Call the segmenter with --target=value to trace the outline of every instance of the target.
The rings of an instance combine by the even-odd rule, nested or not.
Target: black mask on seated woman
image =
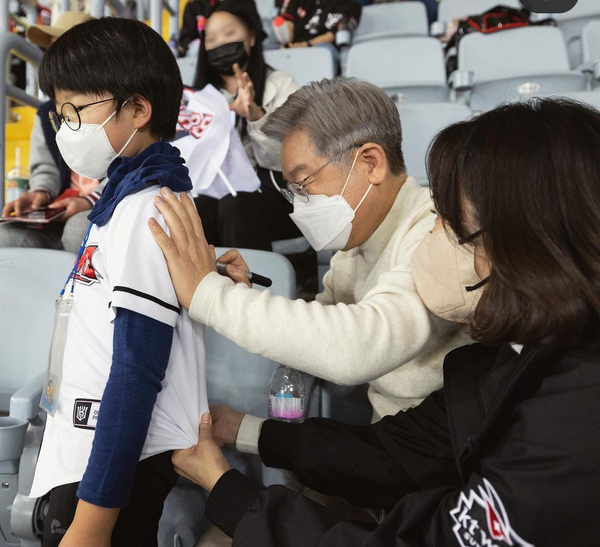
[[[248,54],[242,41],[227,43],[213,49],[206,51],[207,60],[210,65],[221,74],[230,76],[234,74],[233,66],[236,62],[243,71],[249,59]]]

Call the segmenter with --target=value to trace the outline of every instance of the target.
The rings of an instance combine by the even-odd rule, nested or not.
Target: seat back
[[[53,329],[55,302],[74,263],[75,255],[62,251],[43,249],[15,248],[0,248],[0,411],[8,411],[10,396],[27,382],[47,369],[48,355]]]
[[[584,63],[600,60],[600,20],[593,20],[586,24],[582,33],[582,47],[583,61]]]
[[[250,354],[211,329],[207,327],[206,336],[208,396],[211,404],[227,404],[243,412],[267,418],[268,387],[270,380],[278,364],[257,355]],[[265,251],[250,250],[244,249],[241,253],[251,270],[272,279],[273,285],[269,290],[273,294],[292,299],[296,296],[295,273],[290,262],[282,255]],[[227,250],[218,248],[216,250],[217,258]]]
[[[427,185],[427,176],[425,166],[427,151],[434,137],[444,128],[453,123],[469,118],[472,113],[468,107],[459,103],[433,103],[431,104],[407,104],[398,106],[402,128],[402,146],[408,174],[413,176],[423,185]]]
[[[273,18],[277,15],[278,10],[275,4],[275,0],[256,0],[256,4],[257,10],[262,20],[269,20]]]
[[[311,48],[283,49],[277,49],[265,51],[264,55],[266,63],[275,69],[285,72],[293,76],[300,87],[312,81],[318,81],[325,78],[333,78],[336,74],[336,70],[334,58],[332,52],[325,48],[315,47]]]
[[[408,102],[432,102],[426,90],[436,90],[442,97],[440,101],[447,97],[446,74],[442,49],[438,39],[427,37],[405,37],[403,38],[390,38],[360,43],[352,46],[349,51],[346,75],[356,77],[378,85],[392,95],[400,93],[406,96]],[[411,88],[415,94],[410,95]]]
[[[192,87],[195,77],[197,62],[197,56],[196,55],[192,56],[184,57],[176,59],[178,64],[184,86]]]
[[[473,33],[466,36],[461,40],[458,55],[458,69],[472,71],[476,82],[507,77],[524,76],[565,72],[570,70],[565,43],[560,30],[554,27],[526,27],[489,34]]]
[[[429,32],[427,14],[424,3],[419,1],[407,1],[401,2],[371,5],[363,7],[360,23],[354,32],[352,40],[354,44],[369,40],[400,36],[427,36]]]
[[[563,33],[567,48],[571,67],[575,68],[583,62],[582,43],[582,33],[585,26],[592,20],[596,20],[600,19],[600,2],[597,0],[578,0],[576,5],[568,11],[564,13],[551,14],[557,22],[559,28]]]
[[[562,33],[555,27],[527,27],[486,35],[476,33],[465,36],[460,44],[458,56],[458,68],[473,72],[475,86],[470,99],[470,105],[473,110],[488,110],[503,102],[545,94],[551,94],[586,90],[589,84],[586,75],[571,70]]]
[[[521,9],[522,7],[518,0],[444,0],[439,3],[438,14],[438,21],[442,21],[447,23],[454,19],[472,15],[478,15],[483,13],[500,4],[506,6]]]

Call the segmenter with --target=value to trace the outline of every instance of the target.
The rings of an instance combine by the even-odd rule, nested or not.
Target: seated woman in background
[[[284,47],[309,47],[316,46],[327,47],[333,52],[337,61],[338,53],[335,44],[335,36],[340,24],[344,23],[349,30],[354,30],[359,23],[362,9],[361,4],[354,0],[285,0],[281,13],[287,21],[289,28],[290,43],[281,45]]]
[[[299,87],[290,75],[273,69],[265,63],[262,46],[264,34],[254,1],[242,0],[224,0],[216,4],[204,24],[194,87],[201,90],[210,83],[227,98],[236,118],[235,122],[247,154],[261,181],[261,192],[239,192],[236,197],[229,195],[220,200],[205,196],[197,197],[195,202],[202,219],[209,243],[218,246],[271,250],[272,241],[300,237],[300,232],[288,215],[294,210],[278,189],[285,186],[281,175],[280,156],[281,144],[260,132],[268,114],[285,102],[288,96]]]
[[[439,222],[413,254],[413,277],[424,303],[434,314],[470,317],[471,336],[481,343],[452,350],[444,362],[444,388],[427,397],[420,405],[366,427],[348,426],[334,420],[310,419],[301,424],[262,421],[219,406],[202,419],[199,446],[174,453],[175,468],[210,491],[205,515],[240,547],[370,546],[374,547],[561,546],[595,547],[600,544],[600,495],[600,147],[600,112],[577,103],[549,99],[508,105],[444,129],[432,144],[427,169]],[[283,486],[261,487],[229,467],[217,445],[235,444],[259,455],[267,466],[292,470],[303,484],[323,494],[342,496],[356,506],[386,510],[383,521],[353,522]]]

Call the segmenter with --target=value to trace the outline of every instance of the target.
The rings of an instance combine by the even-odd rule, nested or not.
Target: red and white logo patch
[[[100,283],[102,276],[98,273],[93,264],[92,259],[94,254],[98,249],[98,245],[90,245],[86,247],[79,260],[76,271],[76,282],[89,286],[95,283]]]
[[[483,478],[483,485],[471,490],[467,493],[461,493],[457,506],[449,512],[454,522],[453,530],[461,547],[535,547],[517,535],[511,526],[503,504],[494,488],[487,480]]]

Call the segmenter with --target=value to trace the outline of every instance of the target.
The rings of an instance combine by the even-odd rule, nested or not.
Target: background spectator
[[[195,202],[203,221],[209,242],[213,245],[271,250],[271,241],[299,237],[300,233],[289,217],[292,207],[280,193],[279,188],[284,186],[280,162],[280,143],[264,134],[261,130],[269,114],[282,104],[298,87],[292,76],[268,67],[264,59],[262,45],[264,34],[254,1],[242,0],[224,0],[215,6],[207,18],[203,29],[194,88],[202,89],[209,84],[220,90],[230,103],[230,108],[235,114],[235,122],[247,154],[261,181],[261,192],[241,192],[235,197],[229,195],[220,200],[205,196],[197,197]]]

